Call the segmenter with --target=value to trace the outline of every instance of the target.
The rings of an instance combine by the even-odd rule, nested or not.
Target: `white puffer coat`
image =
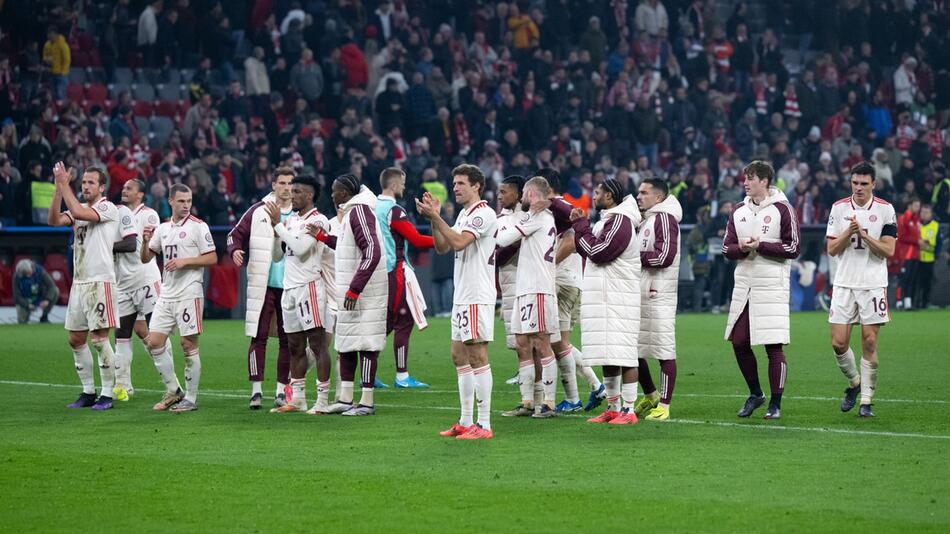
[[[350,218],[352,210],[359,205],[368,206],[370,215],[375,211],[376,197],[365,185],[360,192],[341,207],[343,214],[343,222],[337,242],[335,253],[336,302],[337,306],[335,330],[335,348],[338,353],[344,353],[358,351],[382,351],[386,342],[386,328],[388,293],[388,280],[385,260],[381,249],[377,253],[379,260],[370,278],[356,302],[355,310],[344,310],[344,303],[347,292],[360,264],[364,261],[363,254],[372,255],[374,251],[362,251],[357,244]],[[375,233],[376,240],[375,246],[382,247],[382,233],[377,220],[369,230]]]
[[[276,196],[272,192],[262,199],[261,204],[245,217],[252,217],[251,228],[249,236],[249,252],[246,260],[247,270],[247,294],[245,328],[245,334],[250,337],[256,337],[258,330],[258,322],[265,298],[273,258],[272,253],[275,236],[269,216],[263,206],[268,202],[277,202]],[[276,336],[276,312],[272,317],[270,328],[270,337]]]
[[[640,285],[641,267],[636,229],[641,217],[636,201],[629,194],[620,205],[602,212],[601,219],[593,228],[593,235],[601,239],[606,222],[615,217],[627,217],[632,225],[632,234],[626,249],[614,260],[601,264],[591,261],[589,252],[579,242],[577,248],[579,253],[587,259],[583,280],[581,304],[581,322],[584,363],[589,366],[610,366],[637,367],[640,314]],[[575,242],[579,238],[575,232]]]
[[[337,311],[336,277],[335,258],[336,254],[334,250],[325,246],[321,259],[321,273],[325,286],[325,298],[327,299],[326,312],[328,316],[324,323],[326,331],[331,333],[335,332],[335,328]],[[341,234],[342,222],[339,217],[335,216],[328,220],[328,229],[327,234],[339,238]]]
[[[663,360],[676,358],[675,324],[677,301],[680,255],[678,223],[682,220],[682,208],[676,197],[670,194],[666,199],[647,210],[638,232],[642,262],[644,251],[652,251],[656,245],[657,231],[663,232],[662,249],[659,256],[651,262],[664,266],[652,266],[647,262],[642,264],[642,272],[640,284],[641,294],[641,316],[639,346],[639,358],[653,358]],[[671,224],[670,218],[674,219],[676,224]],[[668,261],[672,255],[672,263]]]
[[[749,309],[750,340],[752,345],[786,344],[790,342],[789,314],[790,308],[790,260],[767,256],[753,251],[748,256],[738,260],[735,272],[735,282],[725,335],[728,340],[739,316],[748,303]],[[797,221],[784,193],[775,188],[770,188],[768,197],[759,205],[752,203],[749,197],[735,208],[730,221],[739,242],[750,237],[758,237],[762,243],[782,243],[782,221],[784,212],[792,231],[793,239],[788,245],[791,257],[797,255],[799,245]]]

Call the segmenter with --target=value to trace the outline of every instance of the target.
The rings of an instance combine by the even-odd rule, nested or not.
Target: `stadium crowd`
[[[258,0],[59,1],[3,2],[0,21],[0,224],[44,225],[53,187],[52,164],[60,160],[79,168],[102,166],[109,174],[108,196],[116,201],[126,180],[142,178],[148,186],[146,201],[165,220],[171,213],[166,197],[171,184],[186,183],[195,193],[193,212],[213,226],[233,226],[239,214],[270,191],[272,170],[287,164],[328,187],[334,176],[350,171],[377,193],[379,171],[394,165],[407,171],[407,198],[428,191],[447,205],[450,169],[462,161],[477,164],[488,178],[485,197],[494,206],[498,184],[509,174],[531,175],[534,168],[554,167],[565,177],[565,198],[584,211],[592,209],[592,189],[606,178],[618,178],[632,194],[645,177],[663,177],[684,208],[684,224],[697,223],[696,233],[685,240],[695,273],[704,274],[714,261],[706,252],[708,237],[722,236],[733,204],[744,197],[739,172],[752,159],[770,160],[802,226],[826,222],[832,203],[850,193],[846,170],[859,161],[872,160],[878,177],[875,195],[892,202],[913,228],[913,198],[932,205],[935,220],[950,223],[950,181],[944,168],[950,142],[950,53],[947,49],[950,9],[946,2],[905,0],[715,2],[700,0],[521,0],[513,2],[464,1]],[[919,246],[910,240],[899,257],[918,260]],[[317,204],[325,214],[334,211],[326,195]]]

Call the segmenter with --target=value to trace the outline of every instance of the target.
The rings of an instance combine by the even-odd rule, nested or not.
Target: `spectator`
[[[324,89],[324,80],[322,70],[320,66],[314,59],[312,50],[305,47],[302,51],[299,62],[291,69],[290,76],[290,85],[313,106],[321,96]]]
[[[48,66],[51,78],[51,85],[54,97],[58,100],[64,100],[66,97],[66,90],[68,83],[68,77],[71,64],[71,55],[70,50],[65,38],[55,26],[51,26],[46,34],[48,38],[43,48],[43,60]]]
[[[636,31],[645,33],[652,37],[656,37],[662,30],[668,30],[669,26],[669,22],[667,12],[663,4],[657,0],[641,0],[636,9],[635,15]]]
[[[270,81],[266,66],[264,62],[265,56],[264,48],[257,46],[253,48],[252,55],[245,59],[244,65],[246,78],[245,82],[247,94],[252,98],[266,96],[270,94]]]
[[[918,88],[918,84],[916,76],[917,60],[913,57],[908,57],[903,62],[895,71],[893,75],[893,82],[895,94],[895,101],[898,106],[904,106],[908,108],[913,104]]]
[[[507,21],[507,29],[512,32],[512,40],[515,50],[519,52],[525,52],[537,46],[540,36],[538,27],[528,14],[523,14],[516,3],[512,3],[510,9]]]
[[[160,65],[156,43],[157,45],[159,27],[158,16],[161,12],[163,7],[163,0],[157,0],[150,3],[143,10],[138,19],[137,30],[137,45],[143,53],[145,60],[145,64],[149,67],[156,67]]]
[[[49,314],[59,298],[59,291],[49,274],[40,266],[28,259],[23,259],[16,263],[14,279],[15,304],[17,309],[17,323],[22,324],[29,323],[30,315],[37,309],[41,310],[40,323],[49,323]]]
[[[407,131],[409,138],[414,139],[423,135],[436,115],[436,104],[433,95],[425,84],[423,73],[415,72],[412,78],[412,82],[406,95],[407,105]]]
[[[901,265],[901,273],[900,286],[902,299],[899,303],[903,309],[910,310],[913,306],[912,298],[916,290],[918,265],[920,257],[921,226],[920,215],[921,204],[919,199],[913,198],[910,202],[905,211],[898,219],[898,240],[895,258]]]
[[[600,18],[596,16],[592,16],[589,20],[588,26],[580,39],[580,47],[589,52],[592,64],[598,65],[606,59],[607,48],[607,37],[601,29],[601,23]]]

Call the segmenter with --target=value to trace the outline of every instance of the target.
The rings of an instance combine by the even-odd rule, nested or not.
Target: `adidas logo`
[[[744,217],[739,221],[742,222],[746,222],[746,218]]]
[[[551,381],[543,381],[543,385],[551,385],[555,382]]]

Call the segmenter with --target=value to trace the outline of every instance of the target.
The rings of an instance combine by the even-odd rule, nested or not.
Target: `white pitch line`
[[[945,440],[950,440],[950,435],[932,435],[928,434],[841,429],[822,427],[806,427],[766,424],[754,424],[720,421],[712,421],[685,419],[668,419],[667,423],[739,428],[759,430],[786,431],[793,431],[855,435]],[[0,385],[66,388],[76,388],[75,384],[60,384],[37,382],[0,380]],[[426,406],[395,404],[380,404],[378,406],[387,408],[456,411],[459,407],[437,406]],[[246,394],[239,394],[219,393],[211,391],[203,391],[200,395],[223,398],[246,398]],[[149,393],[164,393],[164,390],[135,388],[139,391]],[[569,414],[560,416],[575,418],[586,417],[586,415]]]

